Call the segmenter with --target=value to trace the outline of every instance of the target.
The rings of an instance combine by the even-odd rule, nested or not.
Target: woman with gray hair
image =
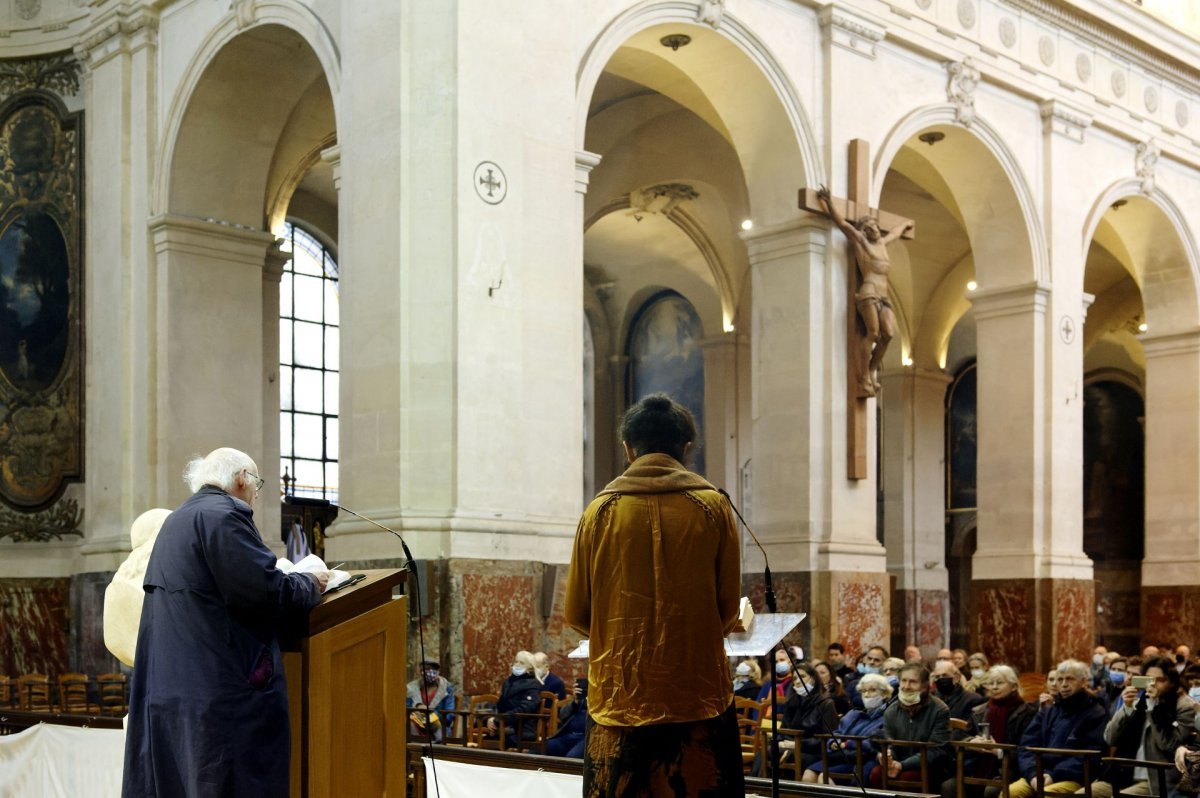
[[[988,701],[974,708],[967,719],[968,724],[966,742],[977,743],[992,742],[1017,745],[1026,728],[1037,713],[1037,705],[1024,702],[1019,692],[1019,680],[1015,671],[1007,665],[995,665],[988,670],[981,682],[987,690]],[[994,778],[1000,769],[997,757],[981,751],[971,751],[964,756],[964,775],[981,778]],[[957,794],[957,781],[951,778],[942,783],[941,792],[942,798],[954,798]],[[964,794],[982,796],[984,787],[978,785],[964,785]],[[1010,772],[1016,772],[1018,763],[1015,749],[1008,752]]]
[[[893,694],[893,689],[886,678],[878,674],[865,674],[858,681],[858,693],[864,704],[864,710],[853,709],[841,718],[837,731],[837,737],[871,737],[882,728],[884,711]],[[851,773],[855,767],[855,748],[860,741],[847,739],[844,746],[833,740],[828,742],[829,754],[829,771],[833,773]],[[862,776],[864,783],[869,773],[877,764],[876,759],[879,749],[871,740],[862,740],[864,769]],[[802,776],[802,781],[810,783],[828,782],[822,762],[818,761],[807,767]]]

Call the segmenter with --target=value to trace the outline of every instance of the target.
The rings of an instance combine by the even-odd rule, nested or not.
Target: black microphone
[[[412,571],[415,575],[415,561],[413,556],[403,537],[399,532],[353,510],[343,505],[338,505],[339,509],[349,513],[375,526],[392,534],[400,540],[403,552],[408,561],[403,568]]]

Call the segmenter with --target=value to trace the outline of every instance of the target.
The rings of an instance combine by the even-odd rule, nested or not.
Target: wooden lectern
[[[327,594],[290,641],[283,642],[291,728],[291,798],[326,798],[332,796],[380,796],[404,798],[406,754],[406,598],[392,598],[397,588],[402,590],[406,574],[400,570],[370,570],[359,584]]]

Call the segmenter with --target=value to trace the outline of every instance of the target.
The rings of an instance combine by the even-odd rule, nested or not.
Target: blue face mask
[[[898,676],[893,676],[886,677],[887,681],[891,687],[895,690],[899,685],[899,680]]]
[[[864,675],[867,674],[876,674],[880,673],[880,668],[876,666],[870,666],[860,662],[857,667],[857,672]]]
[[[1118,686],[1123,684],[1127,673],[1120,671],[1109,671],[1108,676],[1111,683]]]
[[[528,671],[525,667],[518,665],[514,665],[512,668],[512,672],[514,676],[520,676],[524,675]]]
[[[1192,699],[1196,701],[1200,701],[1200,686],[1194,686],[1189,689],[1188,694]]]

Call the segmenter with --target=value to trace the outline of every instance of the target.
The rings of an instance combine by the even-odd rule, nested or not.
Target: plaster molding
[[[340,145],[336,143],[320,151],[320,160],[330,166],[332,171],[332,179],[336,191],[340,192],[341,166],[341,150]]]
[[[601,155],[580,149],[575,152],[575,191],[580,194],[586,194],[590,181],[590,174],[602,159]]]
[[[856,14],[843,7],[830,5],[820,9],[819,18],[821,26],[827,33],[832,44],[873,60],[877,54],[876,45],[885,38],[887,29],[873,20]]]
[[[965,127],[970,127],[975,118],[975,92],[981,78],[981,73],[969,56],[960,61],[947,63],[946,68],[948,73],[947,98],[955,107],[955,121]]]
[[[1085,130],[1092,125],[1093,118],[1082,110],[1057,100],[1048,100],[1040,104],[1040,111],[1043,122],[1043,128],[1046,133],[1055,133],[1078,143],[1083,143]]]
[[[118,55],[132,53],[143,48],[156,46],[159,21],[158,11],[144,6],[128,7],[122,5],[113,7],[98,16],[92,26],[87,29],[75,47],[76,56],[89,68],[93,69]]]
[[[245,226],[223,221],[178,215],[161,214],[148,220],[148,227],[156,254],[160,256],[170,252],[180,252],[262,268],[269,251],[276,243],[276,238],[269,233]]]
[[[792,223],[767,227],[756,227],[749,231],[740,232],[739,236],[746,244],[751,267],[767,262],[783,258],[818,255],[822,256],[829,242],[832,221],[824,217],[810,214]]]
[[[992,289],[980,289],[973,293],[970,297],[977,321],[1029,313],[1045,315],[1052,287],[1041,280],[1028,283]]]
[[[1140,190],[1142,194],[1149,196],[1154,192],[1156,164],[1161,154],[1161,150],[1151,138],[1138,144],[1135,153],[1135,168],[1136,174],[1140,181]]]
[[[714,30],[719,29],[723,20],[725,8],[725,0],[700,0],[696,18],[698,22],[711,26]]]
[[[1200,326],[1192,329],[1156,334],[1149,333],[1138,336],[1143,348],[1144,357],[1148,360],[1161,357],[1172,357],[1180,355],[1193,355],[1200,354]]]

